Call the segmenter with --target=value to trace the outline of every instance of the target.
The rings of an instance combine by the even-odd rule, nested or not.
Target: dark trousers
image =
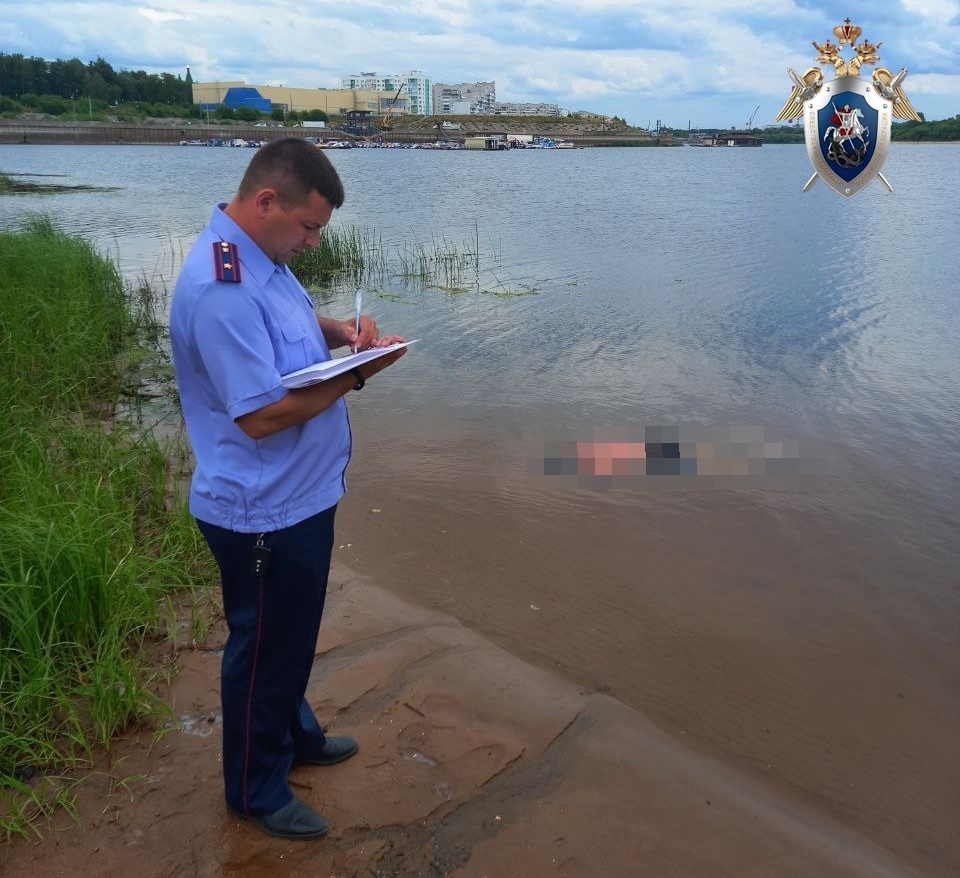
[[[238,811],[255,816],[265,816],[288,804],[293,795],[285,778],[294,763],[315,756],[325,743],[325,736],[305,697],[323,610],[333,544],[335,506],[289,528],[260,535],[235,532],[198,520],[198,525],[218,563],[229,635],[222,662],[221,689],[223,720],[223,765],[227,805]],[[259,538],[270,551],[267,569],[262,577],[252,571],[253,550]]]

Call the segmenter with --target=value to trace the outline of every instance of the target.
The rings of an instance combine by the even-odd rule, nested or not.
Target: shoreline
[[[297,127],[262,127],[240,124],[191,123],[133,124],[84,121],[56,122],[28,122],[14,120],[0,120],[0,145],[179,145],[181,141],[218,139],[227,140],[265,141],[287,136],[317,137],[322,140],[336,140],[353,139],[334,128],[324,129]],[[512,122],[490,128],[522,128],[524,133],[569,141],[580,147],[674,147],[684,145],[684,141],[675,139],[658,144],[649,135],[641,131],[622,134],[585,130],[581,132],[567,131],[560,134],[547,127]],[[380,142],[433,143],[438,140],[437,132],[412,129],[381,134],[373,139]],[[960,141],[916,140],[893,140],[890,145],[957,145]],[[765,146],[805,146],[802,141],[795,143],[768,142]],[[462,142],[463,136],[475,136],[477,132],[464,131],[454,140]]]
[[[25,122],[21,120],[0,120],[0,145],[179,145],[181,141],[218,139],[227,140],[266,141],[288,136],[316,137],[322,140],[365,140],[346,135],[334,128],[321,129],[298,126],[280,127],[200,122],[186,122],[155,124],[130,124],[87,121],[55,122]],[[585,130],[581,132],[564,132],[560,139],[569,140],[579,146],[613,147],[650,146],[652,142],[647,133],[619,134]],[[436,131],[402,130],[379,134],[372,140],[381,142],[434,143],[439,139]],[[510,126],[535,136],[558,136],[547,127],[515,124]],[[508,127],[505,122],[495,130]],[[461,132],[469,137],[472,132]]]
[[[444,613],[412,606],[335,561],[309,696],[321,720],[338,733],[355,734],[362,746],[356,759],[330,769],[300,769],[291,774],[291,787],[330,819],[332,834],[317,842],[287,842],[271,838],[225,813],[220,775],[217,677],[224,632],[218,625],[202,650],[181,651],[169,701],[182,725],[152,745],[147,729],[118,741],[79,788],[78,825],[61,811],[38,825],[42,842],[13,841],[1,863],[13,873],[45,878],[72,873],[81,861],[86,875],[230,875],[529,876],[704,876],[783,875],[828,878],[904,878],[923,874],[808,803],[687,746],[635,709],[524,662]]]

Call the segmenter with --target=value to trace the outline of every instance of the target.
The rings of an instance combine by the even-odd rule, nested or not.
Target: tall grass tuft
[[[441,284],[443,288],[452,289],[459,287],[467,270],[473,269],[475,276],[479,274],[479,250],[465,245],[458,245],[442,235],[439,239],[434,237],[429,246],[417,241],[409,243],[397,248],[397,259],[402,277],[424,284],[432,281]]]
[[[101,258],[87,241],[60,233],[46,217],[34,217],[27,221],[22,233],[0,235],[0,362],[9,404],[62,411],[66,406],[76,409],[114,393],[111,383],[115,381],[112,364],[125,339],[134,331],[134,318],[126,309],[124,287],[115,265]]]
[[[114,264],[99,256],[87,241],[61,233],[45,218],[32,218],[20,232],[0,233],[0,385],[5,389],[5,417],[0,420],[0,834],[26,833],[33,817],[70,802],[64,786],[47,782],[50,775],[86,762],[95,747],[163,708],[151,693],[146,648],[161,632],[164,608],[176,588],[213,580],[210,561],[177,491],[171,465],[184,454],[173,439],[165,445],[135,419],[118,420],[114,414],[131,387],[130,367],[141,360],[129,353],[156,331],[142,292],[127,291]]]
[[[382,244],[379,234],[356,226],[346,227],[329,227],[323,230],[317,247],[298,253],[290,265],[296,275],[305,286],[326,287],[340,279],[348,279],[353,282],[359,282],[363,277],[381,274],[386,270],[386,261]]]
[[[489,254],[481,254],[479,229],[475,228],[473,240],[460,243],[448,239],[445,235],[433,237],[429,244],[416,240],[407,240],[385,247],[378,233],[358,227],[328,227],[323,232],[316,248],[299,253],[291,263],[291,268],[304,285],[316,292],[352,285],[381,283],[390,278],[396,278],[409,289],[416,291],[433,288],[452,293],[484,292],[482,282],[490,272],[489,263],[500,264],[500,253],[495,250]]]

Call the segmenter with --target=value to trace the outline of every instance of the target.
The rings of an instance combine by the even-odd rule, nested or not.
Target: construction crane
[[[748,131],[752,130],[752,125],[755,117],[760,108],[759,104],[753,112],[753,113],[748,120],[744,129]]]
[[[381,130],[389,131],[393,125],[389,114],[389,108],[387,108],[379,124]],[[392,101],[390,106],[394,108],[401,92],[405,86],[405,83],[401,83]]]

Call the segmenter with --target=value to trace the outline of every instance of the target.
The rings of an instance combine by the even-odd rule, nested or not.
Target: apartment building
[[[433,113],[440,115],[466,115],[477,114],[482,115],[491,114],[496,103],[496,90],[495,81],[452,84],[434,84],[433,89]]]
[[[497,103],[490,112],[495,115],[516,116],[548,116],[559,117],[568,115],[567,111],[561,109],[557,104],[537,103]]]
[[[414,70],[395,74],[381,74],[374,72],[352,74],[341,77],[341,88],[355,90],[375,91],[380,93],[381,112],[399,115],[429,115],[433,113],[433,106],[431,80],[422,72]]]

